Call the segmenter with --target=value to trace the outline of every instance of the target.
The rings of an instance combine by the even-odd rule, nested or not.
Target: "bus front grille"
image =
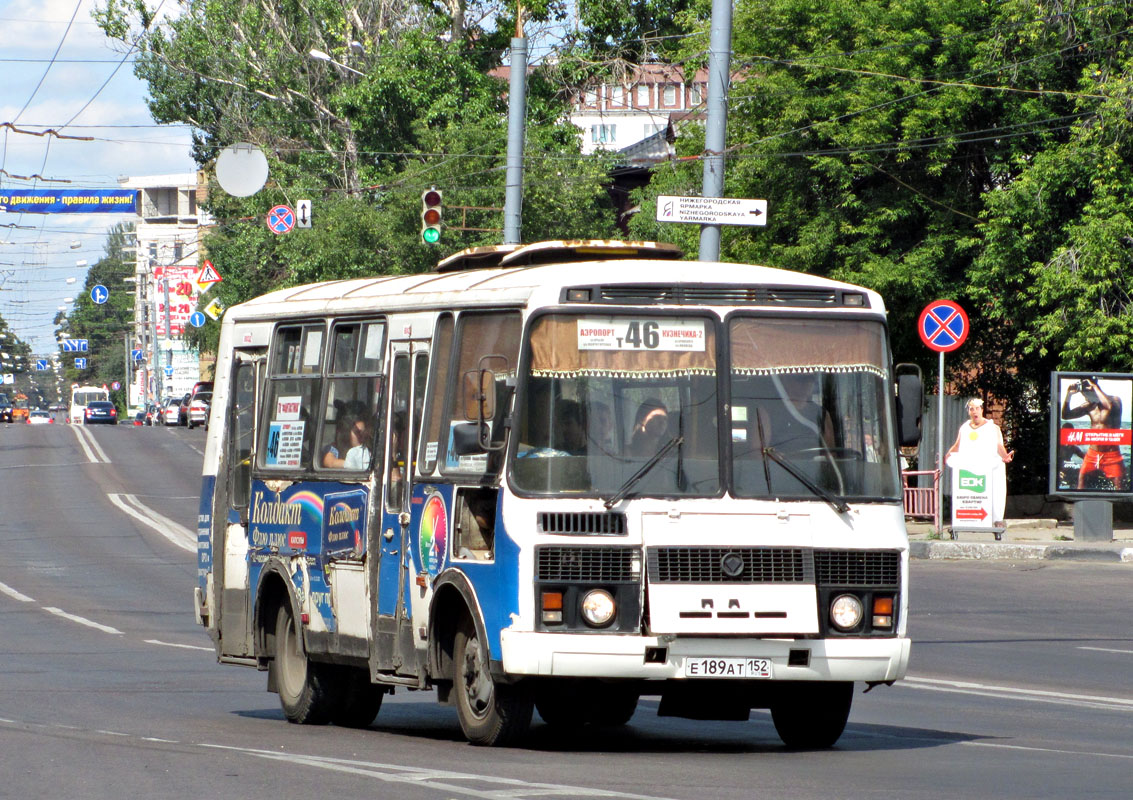
[[[900,553],[896,551],[842,550],[814,550],[815,570],[818,586],[863,586],[867,587],[890,586],[898,586],[900,582]]]
[[[536,548],[535,565],[535,577],[536,581],[559,582],[625,582],[638,580],[640,565],[639,551],[637,547],[611,546],[542,546]]]
[[[814,574],[808,552],[802,548],[770,547],[694,547],[673,546],[648,549],[649,580],[654,583],[812,583]]]

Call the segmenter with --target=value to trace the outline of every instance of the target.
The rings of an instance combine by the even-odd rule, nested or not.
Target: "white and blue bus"
[[[779,736],[791,746],[825,747],[839,739],[850,712],[854,684],[892,684],[907,668],[908,551],[897,448],[919,437],[920,375],[898,375],[889,350],[885,309],[879,294],[853,285],[761,266],[680,261],[676,248],[653,243],[590,241],[475,248],[441,261],[436,273],[352,279],[283,289],[231,308],[223,319],[198,521],[199,575],[194,606],[222,661],[259,668],[292,722],[369,726],[389,691],[435,689],[440,702],[454,705],[464,734],[477,745],[512,743],[529,729],[534,709],[548,725],[620,725],[632,718],[641,696],[657,696],[659,715],[746,721],[752,709],[769,709]]]

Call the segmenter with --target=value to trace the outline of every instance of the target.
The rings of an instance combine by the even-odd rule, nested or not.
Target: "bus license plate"
[[[772,661],[767,658],[695,658],[685,660],[685,672],[687,677],[696,678],[763,678],[768,679],[772,677]]]

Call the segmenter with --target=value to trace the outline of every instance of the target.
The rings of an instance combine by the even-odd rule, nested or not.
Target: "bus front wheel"
[[[480,640],[471,621],[467,620],[455,634],[454,649],[455,670],[454,685],[459,722],[466,737],[473,745],[500,746],[509,744],[525,734],[529,728],[534,706],[529,689],[523,684],[509,685],[496,683],[490,674],[486,649]]]
[[[847,723],[852,703],[853,682],[800,682],[783,688],[783,693],[771,705],[771,716],[777,732],[786,746],[793,749],[825,749],[833,746],[841,736]]]
[[[278,691],[283,712],[288,721],[299,724],[324,724],[328,722],[335,705],[327,668],[308,660],[294,624],[294,618],[288,605],[284,604],[277,614],[275,632],[275,657],[271,666],[274,671],[274,683]]]

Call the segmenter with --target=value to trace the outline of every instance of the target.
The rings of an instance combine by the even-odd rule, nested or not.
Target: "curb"
[[[1024,561],[1049,560],[1133,564],[1133,547],[1117,546],[1068,546],[1043,544],[975,543],[936,541],[909,541],[910,557],[914,559],[935,560],[1007,560]]]

